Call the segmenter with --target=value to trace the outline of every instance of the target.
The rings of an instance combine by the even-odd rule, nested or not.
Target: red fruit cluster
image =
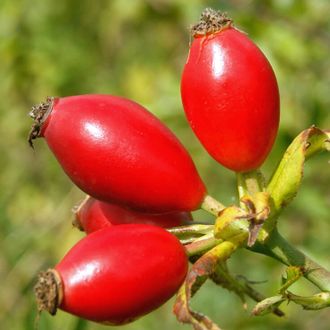
[[[31,114],[36,120],[29,137],[30,144],[37,137],[43,137],[66,173],[76,185],[90,195],[77,209],[75,224],[89,235],[75,245],[55,268],[41,274],[35,289],[40,310],[48,310],[52,315],[59,308],[77,316],[94,321],[111,324],[122,324],[133,320],[157,308],[176,293],[186,276],[188,265],[185,249],[177,238],[163,229],[182,225],[192,220],[190,212],[200,207],[206,194],[206,189],[188,153],[172,132],[147,110],[133,101],[109,95],[83,95],[63,98],[49,98],[46,102],[34,107]]]
[[[175,294],[183,282],[187,272],[188,262],[185,250],[179,240],[164,229],[187,224],[192,220],[190,212],[199,208],[206,203],[206,189],[188,152],[175,136],[161,121],[140,105],[128,99],[109,95],[82,95],[60,98],[51,98],[32,109],[31,114],[35,121],[29,136],[30,146],[36,137],[43,137],[64,171],[75,185],[89,195],[76,211],[75,225],[89,234],[75,245],[54,268],[40,274],[38,282],[35,288],[39,309],[55,314],[58,308],[83,318],[107,324],[124,324],[154,310]],[[260,166],[270,151],[276,135],[279,118],[279,95],[275,76],[267,59],[245,34],[233,28],[231,20],[215,11],[207,10],[202,14],[201,20],[192,30],[194,37],[187,62],[183,71],[181,89],[183,105],[190,124],[207,151],[224,166],[239,172],[253,170]]]

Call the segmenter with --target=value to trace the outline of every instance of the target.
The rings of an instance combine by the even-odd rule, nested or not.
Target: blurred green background
[[[184,118],[179,92],[180,76],[188,51],[189,43],[188,27],[197,20],[203,8],[208,6],[227,11],[239,28],[247,32],[270,59],[278,78],[281,95],[281,126],[274,150],[264,166],[265,175],[269,176],[289,143],[299,132],[313,124],[330,129],[330,55],[330,2],[326,0],[305,1],[301,0],[237,0],[233,1],[171,0],[111,0],[107,1],[69,0],[58,1],[42,0],[0,0],[0,126],[1,131],[0,186],[0,329],[33,329],[36,316],[33,287],[38,271],[55,265],[72,245],[84,235],[71,227],[72,207],[83,198],[83,193],[76,188],[63,173],[43,141],[36,141],[34,152],[28,145],[26,139],[31,123],[28,114],[30,107],[50,95],[61,96],[89,93],[106,93],[128,97],[144,105],[163,120],[177,135],[190,151],[203,178],[207,183],[210,193],[228,205],[236,201],[235,176],[212,160],[197,141]],[[329,269],[329,238],[330,176],[328,154],[315,157],[307,164],[302,188],[298,196],[283,215],[280,228],[285,237]],[[256,330],[271,329],[330,330],[330,311],[306,312],[296,305],[282,306],[288,315],[280,319],[274,316],[252,317],[250,313],[253,304],[250,300],[246,311],[238,298],[208,282],[193,300],[193,306],[211,317],[225,329]],[[228,263],[235,274],[243,274],[251,280],[268,282],[258,285],[258,289],[270,296],[276,293],[284,267],[268,258],[239,250]],[[171,311],[173,300],[155,312],[121,329],[125,330],[172,329],[188,329],[191,327],[178,324]],[[81,320],[60,311],[55,318],[43,313],[40,319],[40,329],[82,330],[107,329],[103,326]],[[297,294],[309,294],[317,291],[304,279],[292,288]],[[211,220],[206,214],[200,211],[194,215],[197,220]]]

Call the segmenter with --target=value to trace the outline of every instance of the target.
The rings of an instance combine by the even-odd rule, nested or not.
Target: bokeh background
[[[55,265],[72,245],[84,235],[71,227],[72,215],[71,209],[83,198],[83,194],[66,177],[43,141],[36,141],[34,152],[26,141],[31,122],[27,114],[32,105],[41,101],[48,95],[63,96],[88,93],[106,93],[128,97],[144,105],[160,118],[176,133],[190,152],[211,194],[228,205],[236,201],[235,176],[212,160],[197,141],[184,118],[179,92],[180,76],[188,51],[189,43],[188,27],[197,20],[203,8],[208,6],[227,11],[234,20],[237,27],[247,32],[266,54],[273,66],[278,78],[281,95],[281,126],[275,147],[263,168],[268,177],[291,140],[302,130],[313,124],[330,129],[330,55],[330,2],[326,0],[237,0],[233,1],[133,0],[58,0],[1,0],[0,5],[0,203],[0,328],[13,330],[33,329],[36,316],[33,287],[38,271]],[[285,211],[279,225],[281,231],[286,238],[325,266],[330,268],[329,251],[330,185],[329,156],[322,154],[307,163],[302,187],[296,199]],[[297,305],[282,306],[288,316],[280,319],[274,316],[254,317],[250,315],[253,304],[250,300],[246,311],[237,297],[208,282],[193,300],[193,307],[207,314],[225,329],[256,330],[272,329],[305,330],[315,329],[325,330],[330,328],[330,311],[305,312]],[[256,287],[268,295],[273,295],[279,287],[283,266],[265,257],[239,250],[229,262],[232,271],[255,281],[266,281]],[[121,328],[125,330],[172,329],[189,329],[190,327],[177,323],[172,312],[173,299],[155,312]],[[83,330],[106,329],[104,326],[78,319],[60,311],[55,318],[43,313],[39,321],[39,329]],[[297,294],[311,294],[317,290],[302,279],[293,289]],[[206,213],[200,211],[193,214],[196,220],[212,220]]]

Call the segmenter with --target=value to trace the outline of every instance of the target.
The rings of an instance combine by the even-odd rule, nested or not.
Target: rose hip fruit
[[[108,324],[121,324],[129,322],[156,309],[174,295],[184,280],[188,269],[188,262],[184,248],[176,237],[160,227],[143,224],[127,224],[105,228],[90,234],[77,243],[54,269],[41,273],[35,288],[39,311],[46,310],[54,315],[58,308],[82,318]]]
[[[89,195],[107,202],[113,202],[136,209],[150,212],[191,211],[199,208],[203,201],[206,191],[204,184],[201,179],[189,154],[172,132],[157,118],[140,105],[130,100],[119,97],[107,95],[82,95],[60,98],[50,98],[45,102],[33,108],[30,114],[36,120],[29,136],[30,145],[35,137],[43,137],[66,173],[74,183]]]
[[[95,231],[106,227],[110,227],[115,225],[135,223],[139,223],[155,225],[165,228],[170,228],[175,227],[189,223],[192,219],[190,212],[176,212],[156,214],[151,214],[128,209],[112,203],[112,204],[100,201],[88,196],[78,208],[75,213],[74,225],[88,234]]]
[[[184,67],[181,83],[181,93],[183,106],[189,122],[193,130],[205,148],[211,156],[224,166],[237,172],[244,172],[254,170],[262,164],[270,151],[276,137],[279,123],[279,92],[275,75],[269,62],[259,48],[250,40],[246,34],[233,27],[231,20],[224,15],[211,9],[206,9],[202,14],[200,22],[192,28],[193,39],[187,61]]]

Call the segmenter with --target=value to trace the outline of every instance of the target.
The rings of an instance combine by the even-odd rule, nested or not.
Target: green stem
[[[211,278],[215,283],[235,292],[242,300],[245,304],[244,294],[248,296],[255,301],[259,302],[265,299],[265,296],[251,287],[246,279],[242,278],[241,279],[235,278],[230,274],[226,262],[218,263],[215,273],[211,275]],[[271,310],[275,315],[280,316],[284,316],[284,314],[281,310],[274,306]]]
[[[213,235],[214,227],[214,225],[202,224],[194,224],[196,225],[191,225],[176,227],[170,228],[166,230],[170,232],[170,233],[177,237],[180,241],[184,245],[192,243],[197,240],[200,239],[204,239],[208,233]]]
[[[175,227],[174,227],[167,229],[169,232],[178,237],[186,235],[194,235],[200,236],[208,233],[211,232],[213,233],[214,227],[214,225],[204,224],[193,224],[185,226]]]
[[[277,230],[273,230],[273,231],[270,237],[264,244],[260,244],[256,243],[251,249],[255,252],[263,254],[271,257],[278,260],[284,264],[290,266],[298,266],[303,268],[304,273],[304,277],[307,279],[323,291],[330,291],[330,272],[321,266],[305,255],[300,251],[294,247],[288,242],[279,234]]]
[[[212,197],[208,195],[206,195],[201,205],[201,209],[202,209],[216,216],[218,216],[219,212],[221,212],[225,207],[224,205]]]
[[[265,181],[261,172],[257,169],[249,172],[236,173],[237,179],[237,183],[239,199],[240,199],[245,195],[253,195],[258,192],[263,191],[265,187]]]
[[[185,246],[186,251],[188,256],[191,257],[191,256],[198,255],[209,250],[222,242],[222,240],[220,239],[215,239],[212,232],[212,235],[206,235],[206,237],[202,239],[199,239]]]
[[[290,301],[292,301],[300,305],[305,309],[310,310],[317,310],[325,308],[330,307],[330,292],[323,292],[316,294],[312,296],[305,297],[296,295],[290,292],[286,293],[286,298]]]

